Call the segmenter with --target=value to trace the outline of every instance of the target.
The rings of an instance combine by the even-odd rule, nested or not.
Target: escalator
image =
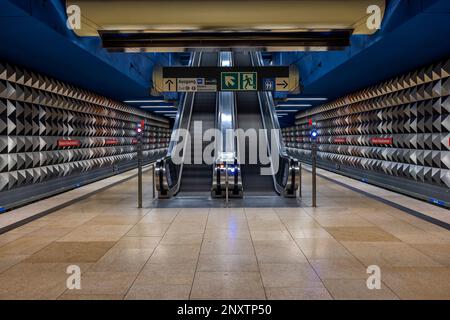
[[[195,93],[194,103],[192,111],[189,130],[191,138],[191,155],[190,159],[185,159],[185,163],[183,167],[180,190],[177,196],[196,196],[203,195],[207,196],[211,193],[212,179],[212,168],[211,164],[207,164],[203,158],[203,151],[212,141],[202,141],[203,134],[209,129],[214,129],[216,120],[216,104],[217,100],[216,93],[206,92]],[[218,66],[218,53],[202,53],[201,61],[200,65],[206,67]]]
[[[180,190],[177,196],[209,195],[211,191],[212,179],[212,168],[211,164],[206,164],[202,156],[205,148],[212,141],[203,141],[201,138],[206,130],[215,128],[216,102],[216,93],[197,93],[194,100],[194,104],[191,119],[190,129],[189,130],[191,138],[191,153],[189,161],[184,162]]]
[[[273,100],[269,92],[236,92],[237,116],[237,121],[238,129],[246,130],[251,129],[255,129],[257,138],[257,148],[248,141],[246,136],[239,135],[239,144],[242,148],[242,153],[239,157],[243,189],[246,196],[252,195],[265,196],[278,194],[288,197],[295,197],[295,192],[298,186],[298,165],[295,160],[289,157],[285,153],[284,147],[281,139],[274,139],[271,135],[273,130],[279,130],[279,125],[276,119],[275,110],[273,106]],[[234,65],[238,67],[250,67],[262,63],[260,57],[255,53],[242,53],[234,53]],[[268,152],[276,156],[275,151],[278,151],[277,164],[276,172],[272,172],[270,168],[271,164],[268,157],[262,156]],[[268,130],[263,134],[259,134],[260,129]],[[270,172],[272,174],[261,174],[263,169],[266,173]],[[249,161],[253,155],[253,161]],[[275,160],[271,157],[271,161]]]
[[[257,194],[262,195],[270,194],[271,196],[275,192],[273,183],[273,179],[271,175],[260,175],[261,168],[268,166],[262,164],[259,155],[254,164],[248,163],[251,156],[250,151],[250,144],[248,139],[245,141],[240,141],[240,146],[246,146],[240,158],[242,182],[245,195]],[[260,129],[264,129],[262,121],[260,107],[257,92],[236,92],[237,116],[237,122],[238,128],[243,130],[254,129],[258,133]],[[239,67],[252,67],[251,55],[248,53],[234,53],[234,64]],[[262,145],[259,140],[260,138],[258,134],[257,142],[258,149]],[[245,139],[245,137],[240,136],[239,139]],[[261,152],[259,149],[257,155]]]
[[[259,156],[255,157],[256,163],[249,163],[249,159],[251,158],[250,150],[251,144],[248,139],[245,142],[245,149],[240,152],[243,152],[240,163],[243,188],[246,195],[253,193],[257,193],[260,195],[271,194],[275,193],[274,188],[272,175],[261,175],[261,168],[271,166],[266,164],[262,164]],[[264,129],[262,122],[258,97],[256,92],[239,92],[236,96],[237,108],[238,128],[243,130],[254,129],[258,133],[260,129]],[[260,140],[259,142],[260,137],[258,134],[257,141],[257,149],[264,145]],[[257,150],[257,155],[266,150]],[[240,141],[240,146],[244,146],[244,142]],[[239,136],[239,139],[245,139],[245,137]]]
[[[298,205],[295,198],[299,183],[299,172],[298,163],[286,154],[272,96],[270,92],[256,92],[185,93],[182,97],[182,106],[176,117],[168,155],[156,163],[156,186],[159,198],[170,198],[176,195],[180,201],[170,201],[160,205],[167,206],[187,206],[200,207],[208,203],[212,206],[220,206],[224,203],[213,200],[219,198],[243,198],[233,200],[233,205],[240,206],[250,205],[273,206]],[[262,65],[261,54],[253,53],[233,53],[227,61],[225,53],[220,56],[220,63],[228,61],[225,66],[248,67]],[[213,141],[203,141],[202,137],[207,130],[218,127],[223,141],[212,148],[216,154],[211,154],[212,163],[203,158],[204,149]],[[194,53],[190,62],[190,66],[215,66],[219,64],[219,53]],[[237,137],[223,139],[228,129],[241,129]],[[253,129],[251,133],[254,137],[250,144],[245,132],[249,129]],[[181,132],[189,132],[191,139],[182,136]],[[251,197],[253,196],[263,197],[256,203]],[[290,202],[286,198],[293,198]]]
[[[188,152],[184,153],[182,164],[174,164],[170,154],[165,158],[158,161],[157,166],[158,177],[157,186],[160,198],[168,198],[175,195],[182,197],[197,196],[209,196],[211,192],[213,168],[211,164],[207,164],[203,158],[203,152],[205,148],[212,141],[203,141],[203,135],[206,130],[215,128],[216,122],[216,108],[217,100],[216,93],[204,92],[198,92],[194,94],[190,93],[185,95],[183,107],[179,114],[179,125],[175,127],[189,131],[190,136],[190,140],[185,140],[191,145],[186,145]],[[218,53],[201,53],[193,56],[195,61],[196,56],[198,60],[195,65],[207,67],[217,66],[218,62]],[[178,142],[178,138],[172,138],[172,141]]]

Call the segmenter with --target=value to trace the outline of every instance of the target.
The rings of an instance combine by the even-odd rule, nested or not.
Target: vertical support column
[[[317,206],[316,195],[317,187],[316,189],[317,184],[316,177],[317,155],[317,135],[318,135],[315,123],[313,123],[313,126],[311,130],[311,145],[312,167],[312,207],[316,207]]]
[[[302,197],[302,164],[301,162],[297,162],[299,163],[299,180],[298,193],[297,197],[300,198]]]
[[[225,172],[226,170],[225,177],[225,185],[226,191],[225,189],[226,197],[226,207],[228,207],[229,203],[229,189],[228,172],[228,164],[229,163],[225,162]]]
[[[145,123],[143,119],[139,124],[138,122],[137,131],[137,154],[138,176],[138,208],[142,208],[143,198],[142,174],[143,156],[143,132],[145,127]]]
[[[156,193],[155,188],[156,190],[155,181],[155,163],[153,163],[152,166],[152,195],[153,199],[155,199],[155,195]]]

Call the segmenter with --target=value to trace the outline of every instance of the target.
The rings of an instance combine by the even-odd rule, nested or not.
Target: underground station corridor
[[[450,300],[450,41],[450,1],[438,0],[234,1],[78,0],[26,1],[4,0],[0,2],[0,106],[0,300],[125,300],[183,300],[166,308],[170,316],[219,317],[220,310],[207,306],[215,300],[228,301],[221,317],[245,315],[255,318],[275,316],[281,308],[274,300],[291,301],[282,308],[296,309],[303,300]]]

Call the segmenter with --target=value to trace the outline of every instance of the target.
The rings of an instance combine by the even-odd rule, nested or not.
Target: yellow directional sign
[[[163,92],[176,92],[177,90],[177,79],[175,78],[164,78],[163,81]]]
[[[290,90],[289,81],[289,77],[281,78],[276,78],[275,87],[275,91],[288,91]]]

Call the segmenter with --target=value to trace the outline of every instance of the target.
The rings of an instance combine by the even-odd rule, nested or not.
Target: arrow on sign
[[[284,81],[280,83],[277,83],[277,86],[282,86],[284,90],[285,89],[286,89],[288,85],[288,82],[286,80],[282,80]]]
[[[170,92],[171,90],[171,86],[175,84],[174,83],[171,79],[168,79],[165,83],[166,86],[167,84]]]
[[[235,77],[233,76],[225,76],[225,85],[228,86],[234,86],[235,84]]]

